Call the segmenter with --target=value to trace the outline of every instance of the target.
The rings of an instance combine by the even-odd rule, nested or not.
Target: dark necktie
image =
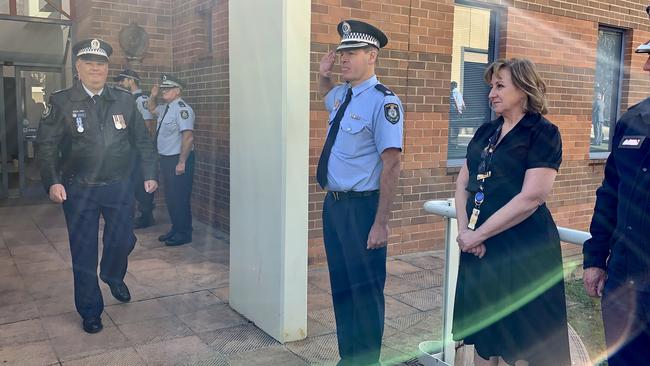
[[[343,103],[339,108],[337,113],[332,123],[320,156],[317,168],[317,175],[316,173],[317,180],[321,188],[325,189],[327,185],[328,163],[332,148],[339,130],[341,120],[348,105],[351,100],[352,94],[352,88],[349,88],[347,92],[346,97]]]
[[[98,123],[102,124],[104,123],[103,118],[101,114],[101,99],[100,95],[94,95],[90,98],[93,102],[93,109]]]

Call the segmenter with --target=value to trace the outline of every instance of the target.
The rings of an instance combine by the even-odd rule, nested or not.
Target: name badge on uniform
[[[643,143],[644,139],[645,141],[646,136],[638,135],[634,135],[632,136],[623,136],[619,145],[619,148],[624,149],[639,149]]]
[[[113,121],[116,129],[120,130],[122,129],[126,129],[127,126],[126,125],[124,118],[122,114],[118,114],[120,115],[113,115]]]
[[[78,133],[83,133],[85,130],[84,126],[84,122],[86,117],[86,113],[85,110],[73,110],[72,116],[75,121],[76,129]]]
[[[351,116],[350,117],[355,120],[359,120],[362,118],[359,115],[355,114],[351,114]]]

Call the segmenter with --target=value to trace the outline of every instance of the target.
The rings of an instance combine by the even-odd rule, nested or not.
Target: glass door
[[[17,103],[16,114],[17,125],[15,138],[17,142],[17,150],[18,180],[9,180],[10,186],[10,191],[17,189],[21,197],[36,197],[45,195],[41,182],[39,170],[35,157],[35,140],[40,120],[50,96],[54,92],[62,88],[63,82],[62,69],[16,67],[16,99]]]

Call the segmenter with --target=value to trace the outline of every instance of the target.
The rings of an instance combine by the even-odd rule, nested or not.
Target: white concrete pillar
[[[281,343],[306,338],[307,310],[308,176],[310,64],[311,1],[281,0],[236,0],[229,3],[230,98],[230,305]]]

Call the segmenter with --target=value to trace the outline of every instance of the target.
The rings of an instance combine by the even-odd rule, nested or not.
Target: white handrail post
[[[443,310],[443,361],[452,366],[454,365],[455,355],[455,343],[452,337],[453,314],[460,253],[458,245],[456,243],[456,238],[458,234],[457,221],[454,217],[446,217],[445,250],[445,272],[443,292],[444,299]],[[455,207],[453,198],[446,201],[451,208]]]

